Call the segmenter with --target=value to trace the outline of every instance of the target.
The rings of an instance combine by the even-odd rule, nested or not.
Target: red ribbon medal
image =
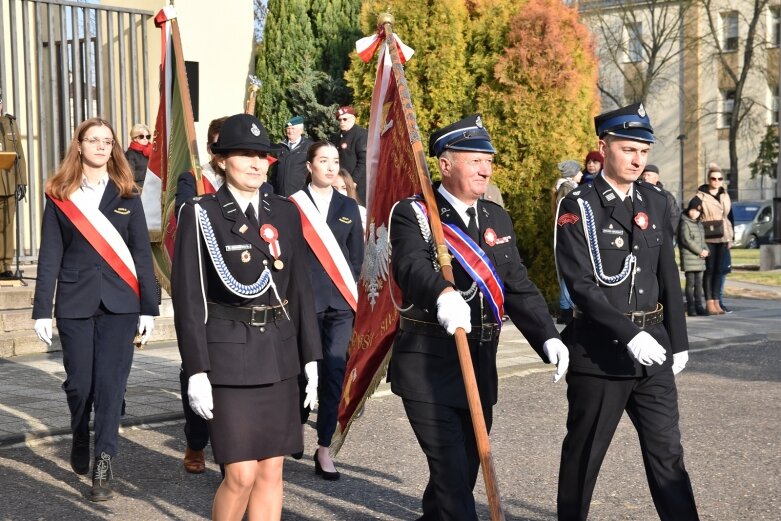
[[[484,233],[484,240],[487,245],[493,247],[496,243],[497,236],[496,235],[495,231],[491,228],[487,228]]]
[[[284,266],[284,263],[280,260],[281,250],[278,238],[278,231],[272,224],[265,224],[261,226],[259,233],[262,239],[269,244],[269,250],[271,254],[275,259],[274,266],[277,270],[281,270]]]
[[[648,226],[649,220],[647,214],[644,212],[638,212],[634,218],[634,221],[640,229],[645,230]]]

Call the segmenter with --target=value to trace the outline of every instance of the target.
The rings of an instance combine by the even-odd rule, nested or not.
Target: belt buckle
[[[480,342],[489,342],[493,340],[494,326],[489,326],[483,325],[481,327],[480,338]]]
[[[263,306],[252,306],[251,309],[251,314],[249,324],[254,327],[261,327],[266,325],[268,320],[267,316],[268,308]],[[263,312],[263,318],[262,322],[260,321],[256,321],[256,317],[255,319],[256,312]]]
[[[644,311],[633,311],[632,313],[631,311],[633,321],[637,325],[642,329],[644,329],[646,325],[646,318],[648,313]],[[642,319],[639,323],[634,321],[637,317]]]

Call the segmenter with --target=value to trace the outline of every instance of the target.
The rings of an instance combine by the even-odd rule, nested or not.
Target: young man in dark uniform
[[[674,375],[683,369],[688,358],[688,343],[678,271],[675,263],[670,223],[671,206],[661,189],[637,180],[643,172],[654,137],[652,126],[642,104],[634,104],[594,118],[601,152],[605,159],[602,172],[590,183],[571,192],[560,204],[556,229],[556,261],[575,305],[574,320],[562,334],[571,352],[571,367],[567,376],[569,409],[566,436],[562,449],[558,497],[559,521],[586,520],[600,466],[622,415],[625,410],[638,432],[647,477],[656,509],[662,520],[690,521],[698,519],[691,484],[683,463],[683,451],[680,440],[678,404]]]
[[[339,123],[340,132],[331,137],[331,141],[339,148],[340,167],[346,169],[352,177],[356,185],[361,204],[366,204],[366,157],[368,137],[367,129],[356,124],[356,113],[352,106],[342,106],[336,112],[336,117]]]
[[[14,117],[8,114],[3,114],[3,103],[2,90],[0,90],[0,151],[11,152],[16,152],[17,156],[16,163],[8,170],[0,170],[0,279],[14,278],[15,230],[14,221],[17,209],[17,202],[25,197],[27,184],[27,169],[18,126]]]
[[[466,331],[485,420],[489,431],[492,423],[492,407],[497,401],[496,354],[503,313],[508,315],[544,361],[558,364],[556,380],[567,370],[568,352],[560,339],[545,302],[537,288],[529,279],[518,252],[515,235],[509,215],[497,204],[481,199],[490,179],[495,150],[479,116],[471,116],[433,133],[429,143],[430,154],[438,157],[443,181],[435,193],[442,223],[462,238],[458,251],[470,250],[483,257],[484,265],[475,262],[477,274],[471,277],[463,265],[454,258],[453,269],[455,284],[448,283],[439,271],[427,218],[418,198],[402,200],[393,211],[390,230],[393,273],[403,295],[400,329],[395,339],[389,373],[393,393],[402,397],[406,413],[429,465],[430,478],[422,499],[423,515],[419,520],[477,520],[473,492],[479,466],[479,457],[453,334],[459,326]]]
[[[287,121],[285,125],[286,139],[279,144],[279,149],[276,153],[277,162],[271,167],[269,174],[269,181],[273,187],[276,194],[287,197],[304,188],[308,172],[306,164],[306,159],[309,148],[312,144],[312,140],[304,136],[304,119],[300,116],[295,116]]]

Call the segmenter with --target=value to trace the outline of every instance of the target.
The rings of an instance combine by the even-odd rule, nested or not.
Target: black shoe
[[[293,459],[298,460],[302,459],[304,453],[303,451],[299,451],[299,452],[292,453],[291,456]]]
[[[720,303],[719,305],[724,312],[725,314],[729,314],[733,312],[732,310],[727,308],[727,307]]]
[[[696,308],[696,312],[698,316],[708,316],[710,315],[706,308],[702,306],[697,306]]]
[[[9,270],[5,270],[7,271],[0,272],[0,279],[11,279],[15,278],[13,272]]]
[[[85,475],[89,473],[90,457],[90,441],[89,432],[85,435],[87,436],[75,434],[73,435],[71,452],[70,457],[70,463],[73,470],[76,474]]]
[[[334,472],[328,472],[323,470],[320,463],[318,458],[318,454],[317,449],[314,454],[315,470],[315,474],[321,476],[324,480],[333,481],[339,480],[340,474],[338,471]]]
[[[95,459],[93,471],[93,480],[92,489],[90,495],[90,499],[95,502],[105,501],[113,498],[114,494],[111,485],[111,481],[113,477],[111,466],[111,457],[103,451],[100,456]]]

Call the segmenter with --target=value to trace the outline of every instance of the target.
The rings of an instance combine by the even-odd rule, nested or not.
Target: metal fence
[[[19,205],[17,217],[22,227],[21,258],[26,261],[34,260],[37,256],[45,180],[53,173],[67,150],[74,129],[82,120],[98,116],[112,122],[119,140],[127,145],[129,129],[136,123],[151,123],[150,93],[148,89],[147,28],[153,12],[91,3],[59,0],[0,0],[0,81],[5,101],[5,110],[17,117],[28,167],[28,198]]]

